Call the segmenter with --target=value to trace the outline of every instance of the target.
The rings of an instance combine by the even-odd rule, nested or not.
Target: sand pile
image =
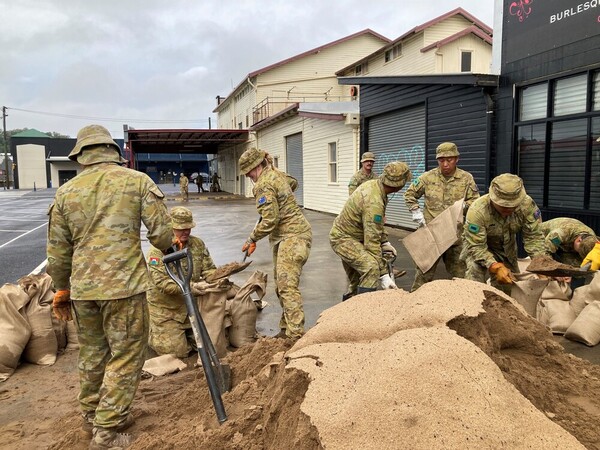
[[[230,419],[219,427],[201,370],[192,368],[168,377],[142,381],[134,406],[137,421],[132,431],[137,437],[132,449],[204,448],[214,449],[347,448],[584,448],[600,448],[600,368],[563,352],[546,328],[530,317],[513,300],[489,286],[464,280],[441,280],[427,284],[414,293],[384,291],[357,296],[324,312],[316,325],[291,350],[286,340],[265,338],[232,354],[228,359],[234,374],[234,388],[222,397]],[[64,432],[52,448],[85,448],[87,441],[78,439],[79,418],[75,412],[61,421]]]

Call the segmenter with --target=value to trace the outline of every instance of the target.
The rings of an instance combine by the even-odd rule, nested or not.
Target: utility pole
[[[4,105],[2,108],[3,130],[4,145],[5,151],[4,158],[5,156],[5,168],[6,172],[5,187],[6,189],[10,189],[10,182],[9,167],[8,148],[8,144],[6,136],[6,108]]]

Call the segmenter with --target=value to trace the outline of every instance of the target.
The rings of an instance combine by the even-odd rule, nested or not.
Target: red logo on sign
[[[514,16],[517,16],[519,21],[522,22],[526,19],[531,12],[532,8],[529,6],[534,0],[519,0],[512,3],[509,8],[509,13]]]

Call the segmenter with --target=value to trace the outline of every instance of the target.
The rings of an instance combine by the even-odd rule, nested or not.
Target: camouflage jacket
[[[352,195],[355,190],[362,184],[366,181],[375,179],[379,176],[372,170],[370,174],[366,174],[362,168],[356,172],[351,178],[349,182],[348,187],[349,195]]]
[[[547,251],[552,254],[556,253],[559,249],[565,252],[578,254],[574,247],[574,241],[580,234],[585,233],[595,237],[595,232],[589,227],[578,220],[571,218],[556,218],[541,223],[541,230],[545,237],[544,243]],[[588,255],[581,250],[580,257],[583,259]]]
[[[71,299],[76,300],[105,300],[126,298],[146,291],[148,287],[148,275],[141,247],[140,231],[142,221],[148,230],[147,237],[152,244],[161,249],[167,249],[171,244],[173,236],[171,221],[160,190],[146,174],[111,163],[100,163],[86,166],[81,173],[58,189],[49,213],[47,252],[48,262],[47,273],[51,275],[56,289],[71,289]]]
[[[536,204],[531,197],[526,196],[522,203],[511,216],[504,218],[496,211],[490,202],[488,193],[473,202],[467,213],[463,236],[463,244],[470,257],[481,266],[488,268],[495,262],[510,262],[515,268],[517,264],[517,249],[516,236],[518,232],[522,233],[525,250],[529,256],[533,257],[537,255],[546,254],[543,243],[544,239],[540,226],[541,220],[541,214]]]
[[[467,209],[479,196],[479,191],[472,175],[468,172],[461,169],[457,168],[453,176],[446,178],[438,167],[424,173],[415,179],[407,189],[404,195],[405,203],[409,210],[415,209],[419,206],[418,199],[425,195],[424,214],[425,221],[429,222],[458,200],[464,197]]]
[[[311,227],[297,203],[285,173],[266,167],[260,175],[253,189],[257,210],[261,217],[260,221],[249,236],[256,242],[269,235],[270,244],[275,244],[288,237],[292,236],[305,235],[307,239],[312,239],[312,232]]]
[[[179,183],[181,189],[187,189],[189,184],[189,182],[188,178],[184,175],[183,174],[180,178]]]
[[[162,260],[163,254],[158,248],[152,247],[149,252],[147,260],[148,264],[148,270],[152,283],[152,285],[147,295],[149,306],[154,307],[163,308],[169,310],[182,310],[185,314],[185,305],[183,295],[179,287],[168,275]],[[190,235],[187,245],[192,256],[193,269],[191,282],[198,282],[205,278],[216,270],[215,265],[204,242],[199,238]],[[188,269],[187,259],[182,260],[182,267],[186,274]]]
[[[388,200],[380,179],[366,181],[349,197],[340,213],[335,219],[329,236],[331,241],[347,238],[355,239],[364,245],[366,251],[373,255],[380,263],[380,269],[384,269],[380,244],[388,240],[387,234],[384,227],[385,221],[385,212]]]

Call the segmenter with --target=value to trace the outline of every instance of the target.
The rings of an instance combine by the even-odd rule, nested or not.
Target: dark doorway
[[[61,186],[77,175],[77,171],[75,170],[59,170],[58,173],[59,182],[59,186]]]

